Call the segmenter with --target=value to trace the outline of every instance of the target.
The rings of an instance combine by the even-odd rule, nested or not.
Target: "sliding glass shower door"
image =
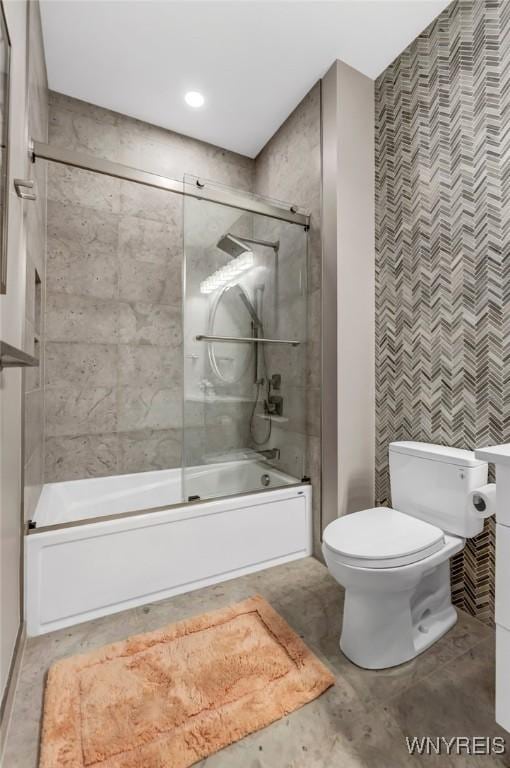
[[[183,303],[184,399],[183,480],[185,498],[209,498],[249,492],[299,482],[306,473],[307,233],[302,225],[243,210],[241,199],[239,208],[187,196],[184,200],[184,299]]]

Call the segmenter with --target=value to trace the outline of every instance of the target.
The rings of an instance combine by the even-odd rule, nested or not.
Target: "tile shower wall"
[[[48,251],[45,349],[46,353],[45,392],[46,447],[45,478],[47,482],[179,466],[182,452],[182,330],[181,325],[182,197],[62,166],[48,164]],[[189,172],[241,189],[294,202],[312,211],[307,288],[309,321],[306,364],[298,377],[281,350],[273,368],[282,371],[290,417],[286,428],[275,427],[271,444],[281,448],[282,469],[301,476],[304,464],[314,483],[316,518],[319,527],[320,487],[320,88],[317,84],[277,132],[255,161],[59,94],[50,93],[49,143],[178,178]],[[247,415],[237,436],[228,427],[223,406],[220,414],[204,411],[208,451],[248,444]],[[204,425],[197,422],[198,429],[189,431],[190,462],[203,453]],[[292,307],[281,304],[281,317],[290,321]],[[291,328],[279,328],[283,335],[292,336]],[[194,432],[201,443],[194,451]]]
[[[45,478],[47,482],[171,467],[181,465],[182,435],[182,339],[181,316],[182,197],[64,166],[48,164],[48,261],[47,266],[45,408],[46,451]],[[253,185],[253,160],[58,94],[51,93],[49,141],[53,144],[180,179],[187,171],[248,191]]]
[[[32,166],[31,173],[36,183],[38,200],[24,204],[27,261],[26,266],[25,334],[25,350],[39,358],[41,366],[25,370],[23,375],[25,420],[24,427],[24,515],[26,521],[32,517],[41,491],[44,479],[43,384],[44,379],[43,328],[43,310],[45,299],[46,229],[46,190],[47,170],[44,162]],[[40,141],[48,141],[48,93],[39,4],[31,1],[28,5],[28,131],[30,136]]]
[[[377,497],[381,502],[389,499],[388,442],[397,439],[414,439],[470,448],[510,441],[510,299],[509,295],[510,257],[510,175],[507,168],[510,155],[510,4],[502,0],[463,0],[452,4],[379,78],[376,85],[377,282],[376,286],[377,410]],[[455,602],[483,620],[492,621],[494,598],[494,522],[488,521],[481,535],[468,542],[464,552],[453,560],[452,579]]]
[[[309,236],[307,294],[308,338],[302,368],[297,371],[293,365],[296,356],[290,348],[270,350],[272,370],[282,372],[282,395],[289,420],[288,424],[274,425],[270,444],[281,449],[281,468],[299,477],[302,470],[301,456],[305,456],[305,467],[311,478],[314,489],[314,542],[320,547],[320,474],[321,330],[320,326],[321,296],[321,234],[320,230],[321,176],[321,120],[320,83],[317,83],[266,145],[256,159],[254,191],[262,195],[288,201],[303,207],[311,213],[311,225]],[[292,338],[296,323],[293,317],[293,305],[301,312],[304,306],[300,297],[292,296],[289,303],[283,294],[278,302],[281,323],[279,329],[281,337]],[[280,290],[285,293],[285,280],[280,280]],[[301,238],[303,232],[296,230],[296,237]],[[287,267],[292,268],[292,252]],[[296,242],[296,251],[301,247]]]

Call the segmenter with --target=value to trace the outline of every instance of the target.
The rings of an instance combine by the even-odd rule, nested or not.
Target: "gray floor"
[[[510,735],[508,757],[409,757],[404,736],[507,736],[494,722],[494,635],[492,630],[461,612],[456,626],[427,652],[412,662],[389,671],[371,672],[357,668],[344,657],[338,648],[343,592],[319,561],[309,558],[123,613],[29,640],[23,661],[3,768],[34,768],[37,764],[40,721],[45,673],[52,662],[67,655],[82,653],[133,634],[158,628],[168,623],[228,604],[256,593],[263,594],[335,674],[336,685],[316,700],[288,717],[200,762],[200,768],[355,768],[396,768],[421,764],[441,766],[510,766]]]

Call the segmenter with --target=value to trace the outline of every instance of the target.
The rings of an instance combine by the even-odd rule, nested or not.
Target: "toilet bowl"
[[[472,452],[421,443],[402,442],[390,444],[390,466],[392,497],[397,508],[379,507],[352,513],[339,518],[328,525],[323,534],[323,554],[331,574],[346,589],[340,646],[344,654],[357,665],[370,669],[381,669],[404,663],[428,648],[455,624],[458,616],[451,602],[449,561],[451,557],[463,549],[466,537],[475,535],[483,529],[483,520],[471,504],[469,493],[487,482],[487,464],[476,460]]]

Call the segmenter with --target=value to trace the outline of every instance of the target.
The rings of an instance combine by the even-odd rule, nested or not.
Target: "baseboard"
[[[6,685],[0,706],[0,766],[2,763],[2,759],[12,712],[15,693],[26,640],[26,627],[24,622],[19,627]]]

